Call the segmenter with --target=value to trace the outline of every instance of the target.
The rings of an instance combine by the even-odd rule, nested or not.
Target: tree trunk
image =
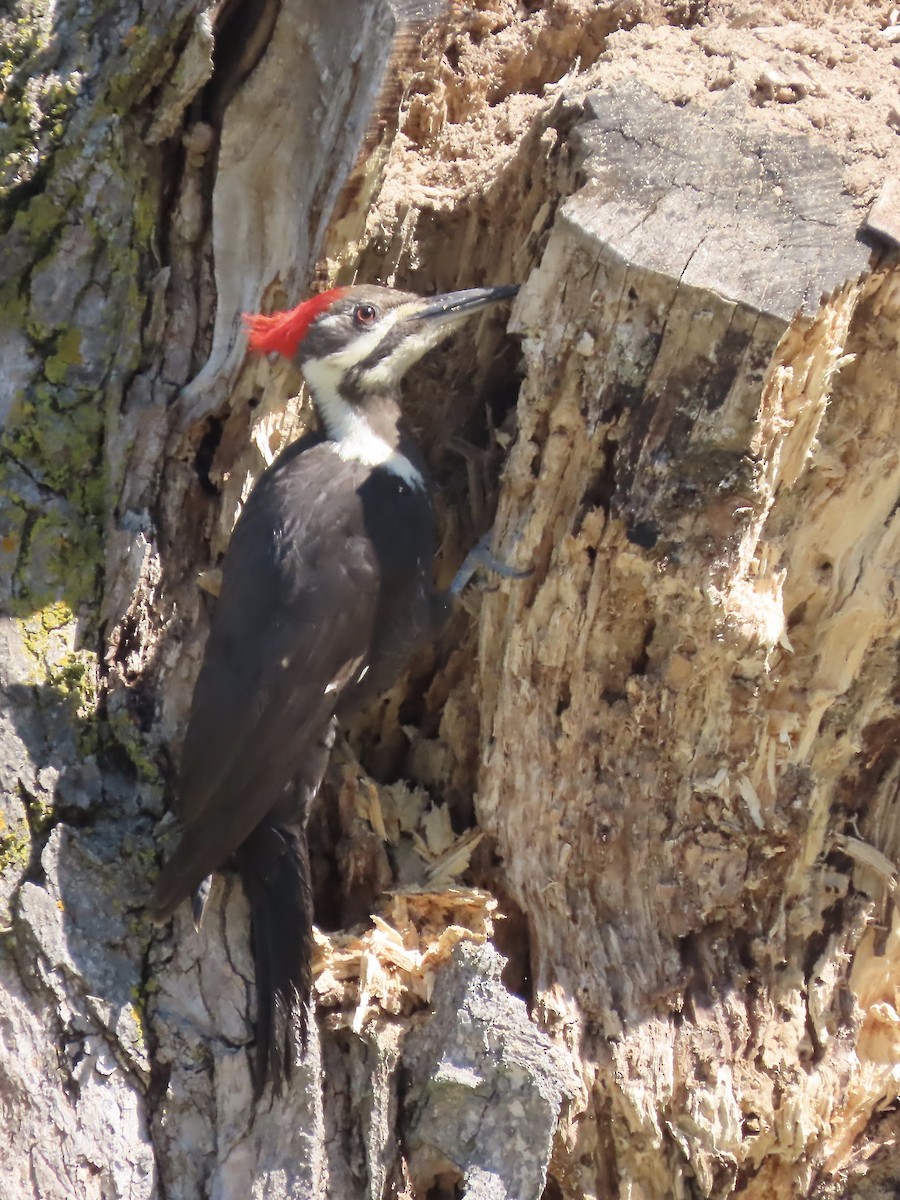
[[[260,0],[252,5],[54,6],[21,1],[3,28],[0,589],[2,604],[0,1055],[1,1194],[12,1197],[533,1198],[888,1197],[897,1187],[900,942],[895,911],[900,723],[897,663],[899,234],[896,75],[900,30],[889,6],[849,3],[826,17],[801,6],[489,0],[466,9],[434,0]],[[531,574],[472,597],[439,644],[352,730],[334,760],[311,824],[317,905],[316,1022],[306,1058],[287,1093],[254,1107],[249,1069],[252,981],[244,897],[228,873],[218,878],[202,932],[181,911],[167,930],[150,926],[144,906],[176,824],[166,813],[189,698],[212,611],[215,569],[252,480],[310,417],[288,369],[246,359],[239,313],[295,303],[312,288],[358,278],[427,291],[521,281],[508,333],[496,311],[418,368],[408,387],[411,414],[440,487],[442,579],[495,518],[494,550]]]

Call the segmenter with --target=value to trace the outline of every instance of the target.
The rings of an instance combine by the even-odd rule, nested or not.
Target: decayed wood
[[[629,86],[590,99],[578,135],[586,150],[586,184],[561,210],[540,267],[527,282],[514,314],[529,366],[500,500],[501,553],[537,570],[528,587],[506,586],[484,604],[479,640],[483,761],[478,816],[496,840],[514,896],[529,917],[537,1010],[571,1047],[584,1072],[583,1118],[568,1127],[568,1195],[629,1186],[645,1197],[750,1195],[806,1196],[819,1176],[846,1166],[851,1142],[896,1091],[869,1029],[887,1035],[882,998],[893,986],[892,946],[866,925],[883,918],[886,888],[880,857],[851,852],[854,792],[865,813],[857,841],[893,856],[898,537],[897,402],[889,359],[897,337],[898,276],[890,269],[865,277],[868,254],[854,239],[856,216],[841,197],[840,163],[798,140],[761,137],[727,103],[706,117],[662,106],[647,90]],[[890,772],[873,778],[873,742]],[[856,985],[859,977],[880,981],[872,996]]]

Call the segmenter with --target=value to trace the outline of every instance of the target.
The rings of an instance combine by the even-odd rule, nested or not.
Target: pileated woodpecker
[[[462,319],[515,295],[517,287],[478,288],[426,298],[381,287],[360,286],[327,291],[284,313],[245,317],[252,350],[280,353],[299,365],[311,392],[323,430],[289,446],[262,475],[240,513],[224,560],[221,590],[192,702],[178,785],[178,808],[184,833],[155,886],[155,917],[163,921],[190,895],[198,926],[211,873],[234,858],[250,905],[257,994],[255,1081],[258,1096],[269,1077],[278,1090],[306,1036],[306,1008],[311,989],[312,907],[305,829],[309,808],[321,782],[338,723],[390,686],[422,644],[434,636],[449,610],[449,595],[434,589],[435,520],[427,468],[400,412],[399,384],[406,371]]]

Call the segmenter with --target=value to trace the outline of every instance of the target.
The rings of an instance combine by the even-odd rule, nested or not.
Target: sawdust
[[[394,853],[395,861],[409,863],[412,853],[416,866],[394,874],[397,882],[422,884],[437,887],[443,884],[450,885],[468,869],[472,854],[483,836],[477,829],[470,828],[458,835],[453,830],[448,806],[442,803],[432,804],[427,792],[421,788],[411,788],[402,782],[380,787],[367,778],[353,777],[352,773],[345,778],[353,792],[355,812]]]
[[[750,117],[781,133],[796,133],[829,145],[846,161],[845,188],[861,204],[870,203],[885,179],[900,173],[900,137],[891,117],[897,106],[900,76],[900,30],[890,5],[852,4],[828,13],[827,4],[752,5],[722,4],[708,21],[693,29],[663,28],[612,35],[604,58],[592,74],[592,87],[636,76],[648,82],[662,98],[680,106],[712,107],[726,89],[739,88],[750,97]]]
[[[864,0],[814,0],[700,3],[596,3],[591,0],[559,0],[522,18],[521,6],[511,0],[486,0],[459,15],[443,56],[414,82],[400,133],[393,148],[384,183],[370,219],[370,232],[393,224],[411,202],[436,211],[452,209],[465,194],[485,192],[516,157],[536,117],[563,94],[573,97],[632,77],[645,81],[664,99],[679,106],[713,107],[732,88],[749,97],[753,118],[783,133],[798,132],[835,150],[846,162],[845,187],[861,207],[872,202],[885,179],[900,174],[900,16],[891,3],[868,3]]]

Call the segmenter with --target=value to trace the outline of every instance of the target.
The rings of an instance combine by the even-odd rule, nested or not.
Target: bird
[[[255,1041],[251,1065],[257,1099],[270,1079],[278,1093],[307,1043],[307,1007],[312,988],[312,899],[305,825],[340,725],[393,684],[417,650],[437,636],[457,596],[480,565],[514,576],[491,556],[484,539],[473,549],[446,593],[435,588],[436,525],[432,486],[424,458],[402,413],[400,383],[409,368],[468,317],[516,295],[516,285],[474,288],[427,297],[382,286],[359,285],[329,289],[284,312],[244,316],[251,351],[284,356],[300,368],[321,426],[286,448],[261,475],[241,511],[223,560],[221,586],[192,700],[182,751],[176,798],[181,838],[157,879],[152,906],[154,919],[163,923],[190,897],[198,929],[213,873],[234,862],[248,901],[256,996]]]

